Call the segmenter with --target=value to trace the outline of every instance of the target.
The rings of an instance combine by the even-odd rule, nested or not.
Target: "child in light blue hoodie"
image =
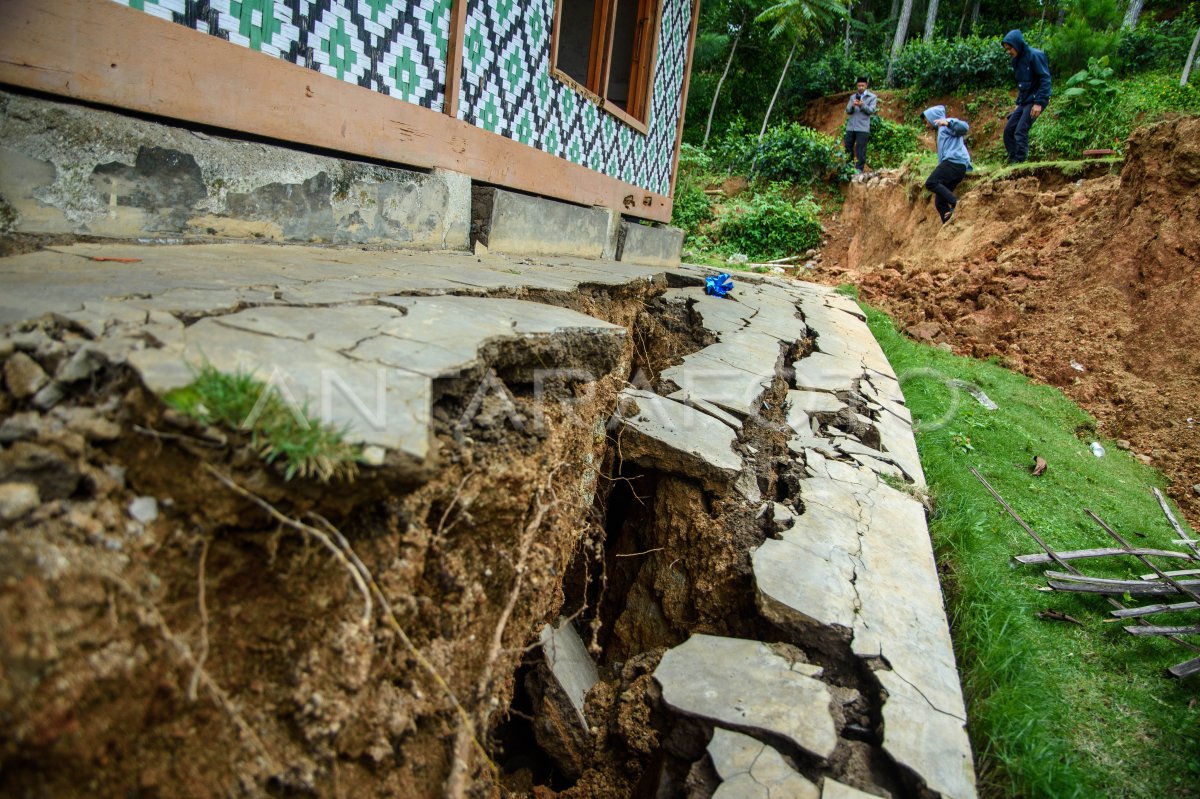
[[[953,191],[972,167],[970,155],[964,140],[969,130],[968,124],[962,120],[946,117],[945,106],[937,105],[923,111],[924,119],[937,130],[937,142],[938,164],[925,183],[925,187],[935,195],[935,205],[943,223],[950,220],[958,200]]]

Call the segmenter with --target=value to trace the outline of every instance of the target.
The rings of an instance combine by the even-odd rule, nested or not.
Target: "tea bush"
[[[769,128],[761,141],[753,135],[743,137],[740,150],[726,152],[726,166],[732,171],[750,171],[754,177],[772,181],[787,182],[800,185],[809,185],[816,182],[838,182],[847,180],[854,174],[851,166],[846,161],[841,141],[794,122]]]
[[[981,37],[974,35],[958,39],[937,39],[927,42],[920,40],[908,43],[894,64],[894,75],[897,85],[912,87],[910,101],[917,105],[932,95],[949,93],[955,90],[995,86],[1011,80],[1011,60],[1002,47],[1000,37]]]
[[[818,206],[810,195],[795,200],[787,197],[787,186],[773,184],[753,196],[743,195],[732,202],[717,225],[719,248],[730,253],[744,253],[753,261],[765,261],[793,255],[818,245],[822,235]]]
[[[868,162],[872,168],[895,168],[900,166],[907,157],[920,151],[918,136],[920,131],[916,126],[893,122],[876,115],[871,122],[871,134],[867,150]]]

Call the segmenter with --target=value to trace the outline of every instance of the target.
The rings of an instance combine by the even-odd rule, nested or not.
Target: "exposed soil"
[[[1054,169],[995,182],[966,181],[954,220],[943,228],[917,175],[893,173],[851,185],[844,209],[828,226],[829,242],[816,266],[800,276],[830,284],[854,283],[864,300],[888,312],[908,334],[978,358],[997,357],[1008,366],[1057,387],[1098,418],[1103,435],[1130,442],[1133,451],[1169,476],[1171,495],[1194,526],[1200,520],[1200,420],[1200,118],[1186,117],[1161,122],[1132,135],[1120,175],[1066,176]]]
[[[479,370],[434,385],[438,457],[430,480],[420,483],[388,466],[364,470],[354,483],[290,481],[258,460],[246,435],[205,427],[165,407],[124,364],[97,361],[51,405],[21,388],[38,369],[51,374],[86,345],[88,333],[52,316],[21,325],[5,342],[0,400],[0,484],[36,486],[41,504],[20,511],[6,494],[0,542],[0,720],[0,795],[17,797],[418,796],[710,796],[718,782],[703,751],[712,726],[668,715],[651,675],[665,650],[700,632],[758,639],[823,665],[830,677],[839,725],[850,731],[821,771],[852,785],[907,786],[914,780],[880,755],[879,683],[846,650],[801,652],[757,614],[748,553],[769,534],[770,520],[737,493],[622,462],[620,436],[608,428],[621,386],[657,386],[663,369],[713,341],[691,304],[664,300],[667,281],[571,292],[521,292],[520,297],[574,308],[623,326],[630,332],[619,359],[595,363],[598,381],[557,386],[538,424],[529,374],[544,351],[485,350]],[[788,455],[783,414],[788,380],[782,368],[760,414],[746,421],[738,445],[754,486],[764,496],[799,507],[794,488],[803,467]],[[542,625],[570,615],[596,661],[601,681],[587,696],[587,730],[568,725],[536,640]],[[483,381],[485,368],[495,369],[507,393],[488,392],[466,428],[458,425]],[[779,366],[800,355],[781,345]],[[455,760],[474,764],[459,774]]]

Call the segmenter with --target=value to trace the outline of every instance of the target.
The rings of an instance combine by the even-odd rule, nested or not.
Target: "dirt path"
[[[981,358],[993,357],[1039,381],[1058,387],[1099,419],[1101,434],[1128,442],[1138,457],[1162,470],[1171,482],[1169,492],[1194,526],[1200,520],[1200,374],[1200,118],[1180,118],[1139,131],[1131,139],[1121,174],[1075,180],[1055,171],[992,183],[977,182],[964,191],[955,220],[943,229],[914,176],[895,174],[852,185],[842,213],[828,225],[829,241],[819,266],[802,277],[831,284],[854,283],[864,300],[889,312],[912,337],[952,346],[956,352]]]

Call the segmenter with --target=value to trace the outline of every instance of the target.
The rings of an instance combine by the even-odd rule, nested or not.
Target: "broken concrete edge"
[[[618,456],[622,460],[658,470],[695,479],[710,491],[724,493],[743,470],[742,458],[733,450],[737,439],[734,429],[715,417],[676,400],[638,389],[626,388],[621,393],[612,421]]]
[[[17,233],[37,236],[74,235],[124,239],[207,241],[229,239],[463,250],[468,246],[471,180],[465,175],[444,170],[427,171],[375,164],[151,121],[92,107],[0,91],[0,205],[8,211],[0,224],[0,236]]]

